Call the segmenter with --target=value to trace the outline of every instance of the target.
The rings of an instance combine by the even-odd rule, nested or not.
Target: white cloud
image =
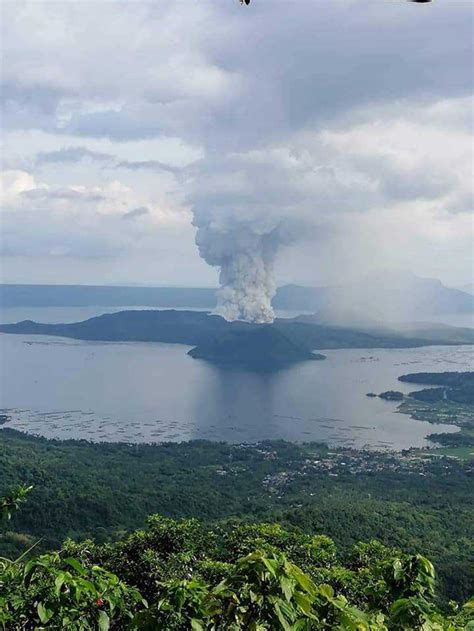
[[[114,257],[124,261],[135,252],[156,251],[157,245],[165,238],[176,239],[180,232],[190,232],[190,217],[189,212],[168,202],[146,197],[117,180],[113,180],[103,185],[86,186],[79,184],[57,187],[36,180],[31,174],[21,171],[8,171],[0,174],[2,210],[2,232],[1,245],[3,254],[8,257],[30,256],[35,257],[49,257],[53,260],[66,256],[78,259],[91,258],[97,259]],[[137,209],[142,209],[140,221],[122,221],[125,216],[135,213]]]
[[[31,174],[20,170],[8,170],[0,173],[0,205],[4,208],[6,204],[13,202],[18,199],[21,194],[27,191],[38,189],[39,187],[34,178]]]
[[[472,132],[470,3],[463,0],[434,3],[426,10],[411,3],[351,0],[323,3],[316,12],[314,2],[253,2],[248,9],[233,0],[224,2],[179,0],[172,3],[113,2],[10,2],[3,7],[4,169],[10,171],[4,183],[6,244],[8,252],[36,252],[75,257],[88,252],[130,260],[146,251],[152,266],[158,256],[161,266],[174,274],[173,248],[180,251],[180,266],[191,260],[190,273],[208,279],[197,257],[189,207],[225,222],[236,211],[242,219],[259,217],[262,225],[279,218],[299,218],[317,247],[298,246],[318,268],[316,280],[324,282],[324,268],[365,265],[370,251],[390,261],[413,263],[426,269],[439,267],[439,251],[444,253],[447,274],[468,277],[472,205]],[[285,261],[284,280],[308,277],[296,255]],[[169,248],[154,249],[168,230]],[[138,209],[147,209],[127,222],[120,218]],[[352,253],[335,252],[342,238]]]

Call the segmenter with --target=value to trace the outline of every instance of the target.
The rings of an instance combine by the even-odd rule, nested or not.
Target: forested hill
[[[231,326],[221,317],[204,312],[194,311],[166,310],[133,310],[101,315],[80,322],[65,324],[43,324],[27,320],[16,324],[0,325],[0,332],[12,333],[50,335],[88,340],[115,341],[143,341],[177,343],[192,345],[203,343],[213,337],[232,330],[248,329],[252,326],[245,323],[237,323]]]
[[[250,336],[263,326],[239,321],[229,322],[218,316],[203,312],[167,310],[145,310],[141,311],[126,311],[98,316],[81,322],[66,324],[42,324],[27,320],[16,324],[0,324],[0,333],[52,335],[87,340],[118,341],[138,341],[179,343],[199,347],[195,352],[196,356],[216,361],[228,358],[229,348],[239,344],[245,344]],[[268,354],[269,359],[307,359],[309,352],[315,349],[356,348],[392,348],[411,347],[438,344],[474,344],[474,330],[462,329],[461,337],[457,328],[443,328],[443,335],[421,337],[398,333],[387,330],[370,332],[347,327],[323,325],[315,323],[284,319],[278,319],[271,325],[265,325],[268,329],[279,333],[255,337],[254,356],[260,358]],[[279,349],[274,353],[275,348],[269,341],[269,337],[278,343]]]

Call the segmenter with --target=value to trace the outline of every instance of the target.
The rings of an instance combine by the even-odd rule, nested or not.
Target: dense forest
[[[323,630],[372,631],[422,629],[453,631],[472,627],[473,600],[462,605],[452,602],[442,610],[435,602],[436,573],[430,561],[419,554],[408,554],[373,541],[356,545],[341,558],[332,539],[324,535],[310,535],[269,523],[209,527],[194,519],[179,521],[154,515],[147,520],[147,529],[134,532],[119,542],[99,545],[87,540],[78,544],[68,539],[58,552],[14,560],[0,559],[0,624],[12,631],[42,629],[101,630],[115,629],[216,631],[221,630]],[[1,514],[6,517],[24,500],[30,489],[22,487],[0,501]]]
[[[151,512],[174,518],[196,517],[210,524],[237,524],[249,521],[272,521],[311,535],[325,534],[334,540],[341,555],[347,554],[355,543],[376,538],[384,545],[398,547],[409,553],[422,553],[435,563],[439,576],[437,596],[443,603],[451,599],[466,600],[473,591],[474,581],[471,562],[473,555],[472,462],[408,452],[397,454],[335,450],[316,444],[300,445],[282,442],[241,445],[202,442],[156,445],[94,444],[83,441],[50,441],[6,429],[0,431],[0,494],[20,484],[34,485],[26,505],[12,519],[0,538],[0,554],[12,557],[42,537],[38,550],[56,549],[67,536],[79,540],[93,537],[98,543],[122,539],[127,532],[140,526]]]

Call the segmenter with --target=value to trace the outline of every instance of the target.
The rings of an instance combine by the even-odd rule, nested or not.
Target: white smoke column
[[[258,323],[268,323],[273,321],[275,316],[271,303],[276,291],[276,287],[273,275],[273,262],[280,242],[278,226],[270,226],[267,222],[257,221],[246,223],[236,222],[234,218],[229,221],[200,221],[199,215],[195,215],[195,223],[198,227],[196,241],[201,255],[209,264],[220,268],[219,280],[221,287],[217,292],[218,302],[217,312],[228,320],[243,320]]]
[[[222,266],[219,277],[221,288],[218,292],[218,305],[217,312],[230,321],[238,319],[259,323],[265,323],[272,322],[274,318],[274,313],[271,302],[276,290],[272,270],[272,261],[267,259],[257,252],[242,252],[228,259]]]

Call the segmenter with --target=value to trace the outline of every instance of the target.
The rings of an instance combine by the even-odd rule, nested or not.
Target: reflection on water
[[[397,389],[407,392],[414,387],[397,381],[397,377],[405,372],[472,369],[472,347],[432,347],[419,349],[353,350],[325,351],[327,361],[305,362],[273,372],[261,372],[219,367],[187,356],[188,346],[153,343],[102,343],[33,336],[0,335],[0,414],[7,413],[11,419],[7,426],[51,437],[111,441],[139,442],[194,439],[198,438],[239,442],[265,439],[314,440],[340,445],[404,448],[426,444],[425,435],[433,431],[455,431],[454,427],[430,425],[397,413],[395,403],[365,397],[367,392]]]

